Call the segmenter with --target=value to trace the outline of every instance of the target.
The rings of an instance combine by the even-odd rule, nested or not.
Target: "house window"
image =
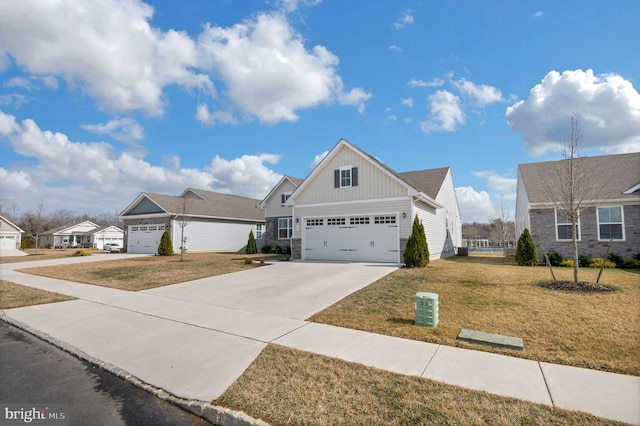
[[[358,168],[356,167],[346,166],[339,169],[334,170],[334,188],[340,188],[353,187],[358,186]]]
[[[318,226],[322,226],[323,224],[323,219],[307,219],[306,221],[306,225],[309,227]]]
[[[327,225],[332,226],[346,225],[346,219],[344,218],[328,218],[327,221]]]
[[[556,211],[556,220],[557,240],[572,240],[571,224],[571,220],[566,217],[560,213]],[[578,218],[576,225],[576,232],[577,240],[581,240],[580,233],[580,219]]]
[[[278,221],[278,238],[281,239],[287,239],[291,238],[292,234],[292,218],[279,218]]]
[[[600,207],[597,209],[599,240],[624,240],[623,228],[624,230],[623,221],[623,214],[622,207],[618,206],[614,207]]]
[[[257,239],[261,239],[262,238],[263,230],[263,224],[257,224],[256,227],[256,237]]]
[[[350,225],[356,225],[369,224],[369,217],[354,217],[350,218]]]
[[[281,204],[284,205],[287,200],[291,195],[291,192],[289,192],[281,194]]]

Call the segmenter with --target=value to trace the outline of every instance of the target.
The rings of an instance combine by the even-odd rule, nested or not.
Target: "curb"
[[[89,355],[75,347],[57,339],[39,330],[6,316],[5,312],[0,309],[0,320],[12,325],[76,357],[100,368],[149,393],[205,420],[214,425],[225,426],[270,426],[268,423],[250,416],[243,412],[232,410],[224,407],[216,406],[204,401],[196,400],[189,400],[178,397],[162,389],[144,382],[128,372],[116,366]]]

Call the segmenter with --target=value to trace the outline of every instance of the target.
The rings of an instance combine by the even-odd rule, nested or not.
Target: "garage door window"
[[[132,227],[131,226],[131,231],[133,232],[137,232],[139,228],[136,226]]]
[[[353,217],[351,218],[350,219],[350,225],[360,225],[369,224],[370,222],[369,217]]]
[[[332,226],[346,225],[346,219],[344,218],[330,218],[328,219],[327,220],[327,225]]]
[[[306,221],[306,225],[309,227],[318,226],[322,226],[323,224],[323,219],[307,219]]]
[[[395,224],[396,222],[396,217],[394,216],[380,216],[374,218],[374,223],[377,224]]]
[[[292,218],[279,218],[278,221],[278,238],[281,239],[287,239],[291,238],[292,234]]]

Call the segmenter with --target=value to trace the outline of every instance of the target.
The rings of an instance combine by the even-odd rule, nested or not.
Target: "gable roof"
[[[91,226],[94,228],[98,228],[98,225],[90,221],[81,221],[83,222],[74,223],[76,222],[64,224],[60,226],[50,229],[39,235],[53,235],[58,233],[63,234],[67,231],[71,231],[74,228],[83,225]]]
[[[267,201],[278,189],[283,183],[283,182],[288,181],[293,184],[297,188],[302,184],[303,180],[292,176],[284,175],[281,179],[258,205],[260,207],[266,206]]]
[[[346,146],[359,154],[403,186],[407,188],[409,194],[419,199],[435,208],[440,208],[445,207],[434,200],[435,199],[442,185],[445,176],[449,168],[436,169],[402,173],[398,173],[374,157],[342,138],[316,166],[309,175],[293,193],[285,205],[293,205],[296,195],[302,191],[308,184],[333,157],[337,154],[342,146]],[[428,182],[424,181],[428,176],[436,179],[440,182]],[[446,171],[439,179],[443,169]],[[413,182],[408,182],[410,178]]]
[[[93,229],[87,233],[91,234],[95,234],[103,232],[108,231],[125,232],[123,230],[113,225],[105,225],[107,226],[102,226],[96,229]]]
[[[590,171],[590,176],[593,180],[593,185],[597,188],[604,188],[599,200],[613,200],[628,201],[640,199],[640,193],[637,188],[640,183],[640,152],[634,153],[578,158],[580,166]],[[540,182],[544,177],[553,175],[561,163],[569,160],[554,161],[518,164],[519,177],[522,181],[530,204],[549,202],[544,186]],[[632,190],[635,186],[637,190]]]
[[[195,217],[234,219],[254,221],[264,221],[264,213],[256,207],[260,202],[260,200],[239,196],[192,188],[188,188],[179,196],[171,196],[153,193],[141,193],[120,215],[120,217],[135,216],[129,214],[139,203],[146,199],[158,206],[159,212],[168,215],[178,215],[182,214],[182,198],[191,192],[201,198],[187,198],[189,204],[187,209],[188,216]]]
[[[442,168],[423,170],[397,173],[401,178],[418,190],[425,193],[431,198],[436,199],[446,177],[451,167],[442,167]]]
[[[26,231],[21,230],[18,226],[11,222],[8,215],[7,215],[0,213],[0,219],[8,224],[12,227],[16,229],[15,230],[21,233],[23,233]]]

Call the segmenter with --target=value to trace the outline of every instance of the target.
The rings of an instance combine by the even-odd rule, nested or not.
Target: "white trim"
[[[624,210],[624,206],[620,205],[609,206],[608,204],[604,206],[600,206],[596,207],[596,223],[597,229],[598,241],[607,241],[622,242],[626,241],[625,234]],[[622,233],[622,239],[608,239],[602,240],[600,233],[600,224],[599,209],[601,208],[619,208],[621,213],[621,222],[620,222]],[[605,222],[605,224],[618,224],[618,222]]]
[[[412,197],[408,196],[402,196],[404,197],[382,198],[359,200],[340,201],[332,202],[314,203],[306,204],[300,204],[295,206],[295,208],[307,208],[327,206],[351,205],[353,204],[376,203],[399,201],[403,201],[412,200]]]
[[[573,238],[563,239],[559,239],[558,234],[558,210],[554,209],[555,234],[557,242],[571,242]],[[581,241],[581,221],[579,216],[576,223],[577,229],[577,237],[576,241]],[[570,221],[569,223],[560,223],[564,226],[569,226],[570,229],[572,225]]]
[[[640,183],[638,183],[627,190],[623,192],[625,193],[623,194],[631,194],[635,192],[636,191],[640,190]]]

